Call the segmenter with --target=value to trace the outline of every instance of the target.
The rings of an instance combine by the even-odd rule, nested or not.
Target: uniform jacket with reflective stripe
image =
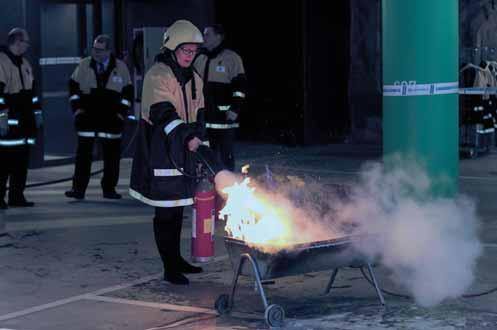
[[[89,57],[82,59],[80,63],[73,73],[69,82],[70,101],[73,112],[79,109],[84,110],[84,113],[77,115],[75,119],[75,123],[77,131],[82,132],[102,132],[114,134],[122,132],[124,121],[117,115],[119,114],[124,118],[126,118],[133,102],[133,90],[128,69],[125,63],[111,56],[107,68],[104,73],[98,74],[96,61]]]
[[[177,168],[194,175],[194,168],[195,164],[191,153],[187,151],[187,143],[194,136],[201,138],[205,133],[205,125],[202,118],[204,103],[202,91],[202,81],[199,75],[193,74],[192,78],[182,84],[177,72],[172,69],[170,61],[159,61],[152,66],[145,76],[144,80],[142,98],[142,117],[139,123],[139,129],[133,161],[130,185],[130,195],[147,204],[158,207],[170,207],[190,205],[193,203],[193,180],[181,174]]]
[[[28,143],[33,145],[37,132],[35,121],[35,113],[41,112],[41,108],[40,103],[33,90],[34,82],[33,70],[29,62],[23,56],[16,56],[6,49],[0,52],[0,113],[8,112],[9,131],[8,135],[0,138],[0,145],[11,145],[15,141],[14,145],[24,144]]]
[[[206,121],[208,128],[210,124],[221,124],[220,127],[227,124],[233,124],[233,121],[226,121],[226,111],[231,110],[239,114],[245,104],[246,88],[246,78],[242,60],[239,55],[230,49],[226,49],[221,46],[215,50],[207,54],[200,54],[196,59],[194,64],[197,71],[202,77],[204,82],[204,94],[206,106]]]

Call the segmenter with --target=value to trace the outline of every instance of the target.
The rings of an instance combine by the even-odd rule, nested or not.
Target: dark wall
[[[348,140],[355,143],[367,143],[382,146],[382,76],[381,12],[381,0],[350,0],[351,21],[350,30],[350,64],[348,97],[351,119],[351,133]]]
[[[71,64],[41,65],[41,77],[45,125],[45,148],[47,153],[52,154],[70,155],[74,152],[76,144],[76,136],[73,125],[73,117],[69,105],[68,81],[77,64],[72,62]],[[74,3],[43,2],[39,11],[41,40],[42,40],[40,58],[82,57],[88,50],[88,44],[81,50],[80,31],[78,16],[78,5]]]
[[[227,0],[216,0],[217,22],[225,25],[227,45],[240,54],[243,60],[249,84],[248,96],[248,107],[241,116],[240,138],[245,139],[292,143],[303,139],[303,82],[302,39],[301,28],[302,24],[301,7],[299,1],[287,1],[283,11],[280,3],[255,1],[236,2]]]
[[[305,66],[308,98],[306,104],[305,142],[310,143],[320,143],[341,142],[349,132],[350,126],[349,106],[347,94],[348,88],[348,79],[350,60],[350,0],[336,0],[331,3],[326,0],[316,0],[312,1],[305,1],[305,18],[304,31],[306,40],[304,46],[306,52],[305,57]]]
[[[349,0],[337,0],[332,2],[332,9],[328,0],[287,0],[283,9],[281,2],[258,1],[240,2],[225,0],[216,0],[217,21],[225,26],[227,33],[227,43],[243,57],[249,83],[248,108],[241,118],[242,123],[240,134],[241,139],[259,139],[264,141],[293,144],[298,143],[329,143],[341,138],[349,129],[347,94],[350,19],[349,8]]]
[[[131,51],[132,43],[133,29],[144,27],[165,27],[170,25],[175,21],[179,19],[185,19],[189,20],[194,24],[201,28],[207,24],[214,14],[211,0],[188,0],[174,1],[152,0],[130,0],[125,2],[124,7],[125,41],[125,50]]]

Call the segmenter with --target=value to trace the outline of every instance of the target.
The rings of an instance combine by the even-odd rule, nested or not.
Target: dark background
[[[60,63],[56,65],[40,65],[40,59],[55,58],[76,58],[88,55],[93,37],[101,32],[112,35],[116,54],[127,62],[133,75],[136,65],[133,55],[137,45],[133,37],[137,29],[152,27],[166,27],[178,19],[189,19],[201,29],[212,23],[223,23],[227,32],[227,44],[243,57],[249,84],[248,107],[242,115],[239,136],[241,140],[298,145],[341,143],[370,144],[381,145],[381,0],[291,0],[283,1],[183,0],[81,0],[77,1],[51,0],[1,0],[0,40],[5,40],[7,32],[14,26],[25,27],[31,35],[32,46],[28,55],[32,63],[41,86],[41,93],[45,116],[45,127],[39,138],[44,141],[36,146],[34,159],[43,160],[43,155],[73,155],[75,136],[68,104],[67,81],[77,63]],[[497,15],[491,0],[460,0],[461,32],[461,55],[474,48],[476,31],[484,24],[493,24]]]

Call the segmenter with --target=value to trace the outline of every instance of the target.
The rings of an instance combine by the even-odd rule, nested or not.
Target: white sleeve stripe
[[[164,129],[164,131],[168,136],[178,125],[185,123],[182,120],[178,119],[171,121]]]
[[[120,139],[122,136],[123,135],[119,133],[119,134],[108,133],[102,132],[98,132],[97,135],[97,137],[108,139]]]
[[[122,99],[121,102],[122,104],[127,106],[129,107],[131,106],[131,102],[125,99]]]
[[[68,99],[71,101],[77,100],[80,99],[79,95],[75,94],[77,95],[73,95]]]
[[[175,169],[154,169],[154,176],[164,177],[169,176],[167,177],[174,176],[181,176],[183,175],[179,170]],[[183,170],[182,168],[181,170]]]
[[[239,126],[239,124],[238,123],[226,124],[210,123],[206,123],[206,128],[219,129],[225,129],[238,128]]]
[[[77,133],[78,136],[85,137],[96,137],[96,136],[95,132],[79,131]]]
[[[232,106],[228,105],[226,106],[220,105],[219,104],[218,109],[221,111],[226,111],[230,110],[230,107]]]

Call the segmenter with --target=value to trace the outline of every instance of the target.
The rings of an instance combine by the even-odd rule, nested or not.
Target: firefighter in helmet
[[[14,28],[8,34],[7,47],[0,49],[0,208],[4,209],[9,206],[18,207],[30,207],[35,204],[26,200],[24,194],[27,176],[30,150],[30,146],[34,144],[38,129],[42,124],[42,113],[39,99],[34,92],[34,83],[33,70],[29,62],[23,56],[29,47],[30,43],[28,34],[24,29]],[[6,187],[7,181],[9,181],[8,205],[5,201]]]
[[[204,45],[205,51],[198,56],[194,64],[196,69],[202,77],[204,82],[204,91],[206,110],[206,124],[210,145],[218,158],[229,170],[233,171],[235,166],[234,151],[235,131],[239,126],[239,115],[245,103],[246,91],[246,78],[242,59],[236,52],[227,48],[224,41],[225,35],[224,29],[219,23],[204,28]]]
[[[144,203],[155,207],[155,216],[153,222],[155,239],[164,267],[164,279],[174,284],[188,285],[189,279],[182,274],[202,272],[202,268],[190,264],[180,255],[180,241],[184,207],[193,203],[194,179],[187,174],[195,173],[195,162],[192,155],[203,143],[205,134],[203,86],[202,79],[193,69],[192,63],[203,40],[202,32],[190,22],[185,20],[178,20],[168,28],[163,37],[163,44],[154,64],[145,75],[142,96],[142,107],[136,149],[133,160],[130,187],[130,195]]]
[[[83,199],[90,179],[93,148],[96,137],[100,140],[102,146],[104,165],[104,173],[101,182],[104,198],[115,199],[120,199],[121,195],[114,191],[119,179],[120,151],[124,123],[132,106],[133,96],[133,89],[128,69],[125,63],[116,58],[111,52],[111,38],[107,35],[98,35],[93,42],[92,55],[82,60],[73,73],[69,82],[70,102],[73,113],[78,139],[72,189],[64,193],[68,198]]]

